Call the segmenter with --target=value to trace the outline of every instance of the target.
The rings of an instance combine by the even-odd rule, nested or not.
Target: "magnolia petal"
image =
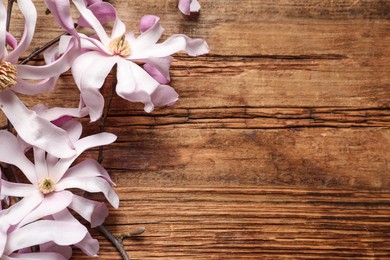
[[[160,18],[156,16],[150,15],[146,15],[141,18],[140,25],[139,27],[141,32],[142,32],[137,39],[135,44],[134,49],[142,48],[146,48],[156,43],[160,38],[164,31],[162,27],[159,22]]]
[[[16,63],[18,59],[29,47],[35,31],[37,16],[36,8],[31,0],[18,0],[17,2],[20,10],[23,14],[25,21],[24,32],[22,37],[17,47],[5,57],[5,61],[6,60],[12,63]]]
[[[75,117],[80,118],[85,116],[88,115],[88,110],[85,108],[80,108],[82,107],[76,108],[71,108],[56,107],[48,109],[44,111],[37,112],[38,115],[43,118],[47,120],[52,122],[61,118],[66,117]],[[69,120],[65,120],[66,123]]]
[[[111,70],[114,65],[117,61],[117,57],[108,57],[103,55],[96,51],[88,52],[83,54],[76,59],[72,68],[72,73],[76,83],[79,88],[81,92],[81,96],[83,101],[89,110],[90,117],[92,122],[98,120],[101,116],[103,111],[104,105],[104,99],[99,90],[102,86],[105,79]]]
[[[103,27],[99,21],[93,13],[86,6],[83,0],[72,0],[81,15],[90,26],[97,34],[104,45],[108,46],[109,42],[109,38],[106,33]]]
[[[17,83],[10,88],[14,91],[14,92],[26,95],[36,95],[49,92],[53,90],[54,90],[56,84],[57,78],[58,77],[54,77],[46,79],[38,82],[32,82],[26,81],[20,78],[16,79]]]
[[[147,59],[153,57],[166,57],[178,52],[183,51],[187,52],[191,56],[196,56],[208,53],[209,52],[209,48],[207,44],[204,40],[199,38],[195,39],[192,39],[184,35],[173,35],[166,40],[162,43],[156,44],[147,48],[140,48],[134,51],[129,59],[135,60],[142,59]]]
[[[24,152],[21,147],[16,137],[12,134],[6,131],[0,131],[0,161],[14,165],[18,167],[24,174],[31,183],[35,183],[37,182],[34,165],[24,154]]]
[[[33,148],[34,152],[34,160],[36,177],[38,181],[41,180],[42,180],[48,177],[48,171],[46,163],[46,152],[42,149],[38,148],[34,146]]]
[[[78,55],[79,55],[79,50],[75,46],[74,42],[71,41],[65,53],[61,57],[54,61],[49,64],[43,66],[21,65],[17,65],[18,77],[25,79],[42,79],[57,76],[63,73],[69,69]]]
[[[88,233],[87,233],[83,240],[75,244],[75,246],[82,250],[86,255],[96,257],[99,250],[99,243],[97,239],[93,239],[91,235]]]
[[[8,32],[6,32],[6,41],[7,45],[8,45],[13,49],[15,49],[17,45],[17,42],[13,35],[12,35]]]
[[[3,223],[0,226],[5,225],[8,223],[10,225],[16,225],[38,205],[43,201],[44,197],[41,192],[37,191],[34,193],[30,193],[29,196],[24,198],[17,203],[13,205],[7,209],[1,211],[0,214],[0,223]]]
[[[63,125],[62,126],[63,129],[68,133],[70,140],[74,143],[78,140],[79,140],[82,133],[82,123],[76,120],[71,120],[69,121]]]
[[[33,111],[27,109],[11,90],[5,90],[0,93],[0,107],[13,125],[18,133],[26,142],[43,149],[49,153],[59,158],[64,158],[72,156],[77,153],[67,135],[66,131],[60,128],[40,117]]]
[[[88,231],[83,225],[62,221],[44,220],[40,220],[20,228],[16,230],[9,234],[6,246],[4,252],[5,254],[9,254],[19,249],[26,248],[32,246],[37,245],[51,241],[59,245],[70,245],[75,244],[79,242],[84,238]]]
[[[175,90],[170,86],[166,85],[161,85],[152,93],[151,98],[151,102],[157,107],[170,106],[174,105],[177,101],[179,97],[179,96]]]
[[[88,4],[87,0],[88,8],[94,14],[101,24],[106,24],[107,22],[115,20],[117,16],[115,8],[109,3],[99,1],[99,2]],[[83,27],[87,27],[90,28],[90,26],[88,22],[82,17],[80,17],[77,22],[79,26]]]
[[[70,259],[72,255],[72,247],[70,246],[59,246],[52,242],[48,242],[48,243],[41,244],[39,247],[39,251],[42,252],[54,252],[61,255],[66,259]]]
[[[72,202],[69,206],[69,208],[73,209],[75,211],[86,220],[90,223],[92,228],[102,225],[109,213],[108,210],[107,206],[102,202],[98,202],[91,200],[75,195],[74,194]]]
[[[146,62],[143,67],[145,71],[161,84],[167,84],[170,82],[170,78],[169,71],[173,58],[169,56],[168,57],[158,58],[150,58],[145,61]]]
[[[2,61],[6,54],[6,28],[7,12],[3,2],[2,0],[0,3],[0,61],[1,59]]]
[[[119,37],[125,34],[126,30],[125,24],[118,18],[120,17],[116,17],[116,19],[113,28],[111,36],[111,39],[114,39]]]
[[[73,198],[73,194],[68,191],[63,191],[59,192],[54,192],[50,194],[46,194],[42,202],[23,219],[18,225],[20,227],[33,222],[44,217],[52,215],[57,213],[63,210],[68,207],[71,203]]]
[[[157,89],[160,84],[141,68],[137,65],[132,62],[123,60],[118,63],[118,69],[117,76],[118,82],[116,88],[117,94],[123,98],[132,102],[141,102],[145,104],[144,108],[146,112],[150,112],[154,109],[154,105],[151,101],[150,95]]]
[[[70,177],[68,178],[64,178],[60,180],[57,184],[57,189],[64,189],[77,188],[93,193],[98,192],[102,192],[110,203],[114,208],[118,208],[119,204],[119,199],[117,195],[109,183],[103,179],[98,177],[84,177],[80,178],[74,177]]]
[[[21,183],[16,183],[10,182],[3,180],[2,183],[2,195],[8,196],[19,197],[27,197],[34,193],[38,191],[37,187],[31,184]]]
[[[103,132],[98,134],[92,135],[81,139],[74,143],[77,153],[75,156],[69,158],[65,158],[58,161],[51,171],[51,176],[55,181],[59,181],[77,157],[86,150],[91,148],[110,144],[115,141],[117,137],[112,134]]]
[[[199,12],[199,11],[201,7],[198,1],[196,0],[179,0],[178,8],[179,8],[182,13],[186,15],[190,15],[191,12]]]
[[[74,26],[74,23],[71,15],[70,4],[69,0],[60,0],[62,1],[54,0],[45,0],[46,5],[60,26],[73,36],[78,37],[78,34]]]
[[[79,248],[86,254],[90,256],[97,256],[97,253],[99,249],[99,243],[95,238],[94,240],[88,232],[83,239],[79,242],[74,245]],[[73,217],[73,215],[66,209],[52,216],[56,220],[65,221],[69,223],[79,224],[79,221]]]
[[[108,173],[96,160],[91,159],[87,159],[72,167],[65,173],[64,177],[100,177],[106,180],[111,185],[115,185],[115,184],[111,179]]]

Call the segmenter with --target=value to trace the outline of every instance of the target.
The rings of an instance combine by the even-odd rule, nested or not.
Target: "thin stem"
[[[28,57],[23,60],[20,64],[25,64],[32,60],[35,57],[47,49],[55,44],[60,41],[61,36],[66,35],[68,34],[66,33],[64,33],[60,35],[48,42],[44,45],[41,47],[34,50]]]
[[[115,65],[112,70],[112,73],[113,77],[111,89],[110,94],[107,105],[104,112],[103,116],[100,121],[100,132],[104,132],[105,130],[106,121],[108,116],[109,111],[111,107],[113,96],[117,82],[116,74],[117,70],[117,66]],[[99,147],[99,151],[98,160],[99,164],[101,164],[104,158],[103,151],[103,146],[101,146]]]
[[[8,0],[7,13],[6,27],[6,31],[9,32],[10,26],[11,16],[14,0]]]
[[[110,232],[102,225],[96,228],[116,247],[121,256],[123,260],[130,260],[130,258],[127,253],[123,246],[123,244]]]

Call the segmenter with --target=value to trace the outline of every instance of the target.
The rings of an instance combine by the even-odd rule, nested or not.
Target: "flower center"
[[[116,38],[112,40],[109,44],[109,48],[112,52],[114,55],[118,55],[124,57],[129,56],[131,53],[131,47],[129,43],[125,38],[125,34],[121,36]]]
[[[13,85],[16,84],[16,75],[17,73],[16,66],[15,66],[9,62],[5,61],[1,61],[0,64],[0,90],[2,90],[8,88]]]
[[[46,178],[44,179],[38,183],[39,190],[44,194],[47,194],[53,192],[55,189],[55,184],[53,180],[49,178]]]

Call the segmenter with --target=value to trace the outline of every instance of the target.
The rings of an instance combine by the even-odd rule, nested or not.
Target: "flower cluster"
[[[172,54],[183,51],[192,56],[208,53],[208,46],[203,39],[192,39],[184,35],[173,35],[162,42],[158,42],[163,32],[159,17],[147,15],[142,18],[139,25],[139,33],[127,32],[124,24],[117,15],[116,9],[109,3],[98,0],[71,0],[79,15],[76,21],[72,18],[70,0],[45,0],[46,5],[57,22],[66,32],[59,41],[44,52],[45,65],[35,66],[19,63],[20,56],[27,51],[33,38],[38,16],[32,0],[18,0],[17,3],[25,21],[23,34],[19,42],[7,29],[10,13],[0,0],[0,108],[8,120],[9,131],[0,130],[0,259],[69,259],[72,254],[72,248],[77,247],[89,256],[96,256],[99,249],[98,241],[92,237],[87,229],[79,220],[83,219],[93,227],[101,226],[108,215],[107,203],[88,199],[85,195],[89,193],[102,193],[110,204],[116,209],[119,205],[119,199],[113,188],[114,184],[106,170],[95,159],[75,160],[87,149],[112,144],[117,136],[104,132],[93,135],[82,137],[82,124],[76,119],[89,116],[91,122],[99,120],[102,116],[105,104],[100,89],[110,71],[117,78],[115,90],[120,97],[129,101],[143,103],[146,112],[150,112],[156,107],[173,105],[179,96],[170,85],[169,69],[173,59]],[[16,94],[35,95],[53,90],[60,75],[70,69],[80,94],[80,102],[78,108],[46,107],[40,103],[29,109]],[[186,14],[199,10],[200,6],[196,0],[190,1],[180,0],[179,9]],[[89,35],[80,32],[79,28],[87,28],[93,32]],[[114,22],[111,31],[107,34],[108,22]]]

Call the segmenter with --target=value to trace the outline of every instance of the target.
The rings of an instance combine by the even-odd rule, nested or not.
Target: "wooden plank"
[[[118,236],[137,227],[146,227],[146,232],[138,238],[124,240],[124,244],[133,259],[283,259],[287,258],[300,259],[336,259],[353,257],[357,259],[387,259],[390,255],[388,209],[390,204],[390,193],[385,191],[372,192],[325,189],[291,189],[250,187],[240,188],[173,188],[169,187],[143,188],[131,186],[124,188],[118,188],[122,201],[120,209],[112,212],[107,227]],[[100,256],[104,259],[121,259],[108,243],[103,240]],[[77,252],[74,259],[88,259]]]
[[[390,151],[390,128],[364,128],[348,129],[328,128],[278,129],[260,130],[254,129],[205,129],[173,128],[145,129],[121,127],[110,127],[106,130],[118,134],[118,142],[106,148],[104,165],[111,170],[112,176],[119,186],[126,185],[147,187],[164,186],[176,187],[195,186],[219,187],[234,186],[273,186],[278,185],[292,187],[332,188],[386,189],[390,187],[389,165]]]

